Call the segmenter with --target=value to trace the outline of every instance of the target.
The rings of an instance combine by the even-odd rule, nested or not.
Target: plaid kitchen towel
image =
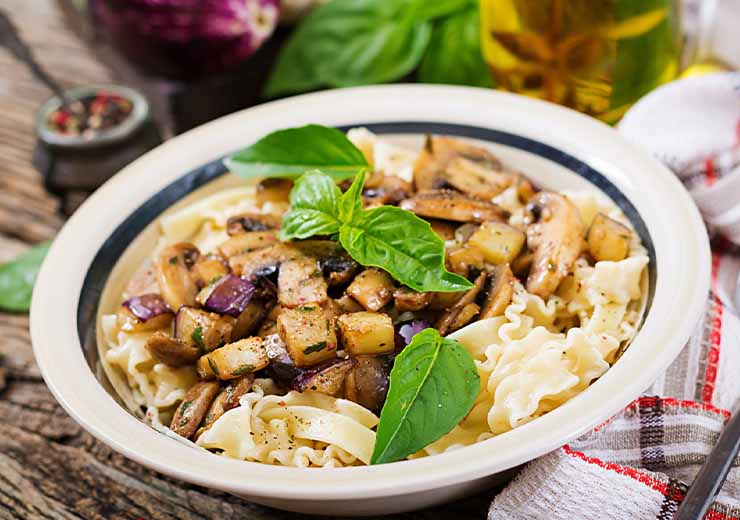
[[[675,82],[650,94],[626,115],[619,129],[627,138],[645,146],[674,170],[698,201],[713,234],[713,251],[711,289],[703,316],[683,351],[661,378],[617,416],[576,441],[527,465],[519,475],[494,499],[488,514],[489,520],[671,519],[740,397],[740,329],[738,287],[740,261],[740,227],[717,225],[716,221],[732,223],[736,213],[740,224],[740,184],[734,190],[730,184],[740,182],[740,74],[720,74]],[[705,518],[712,520],[740,519],[740,457],[735,463],[717,499]]]

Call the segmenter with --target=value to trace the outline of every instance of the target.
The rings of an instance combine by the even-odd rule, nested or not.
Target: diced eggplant
[[[256,335],[260,337],[265,338],[273,334],[277,334],[277,319],[284,309],[283,307],[278,304],[272,306],[267,315],[260,325]]]
[[[253,373],[264,368],[270,363],[262,339],[258,337],[250,337],[226,345],[200,357],[197,363],[198,376],[202,379],[212,379],[229,380]]]
[[[426,320],[415,320],[402,324],[398,329],[398,334],[403,341],[403,346],[410,344],[414,336],[425,329],[432,327],[432,324]]]
[[[148,338],[145,347],[156,361],[167,365],[177,367],[190,365],[196,362],[201,354],[201,350],[196,347],[186,344],[161,332],[157,332]]]
[[[387,314],[367,311],[341,315],[337,320],[344,348],[353,356],[362,355],[373,355],[386,354],[391,352],[395,349],[393,321]]]
[[[228,235],[233,236],[251,232],[256,232],[274,230],[281,228],[281,218],[274,214],[254,212],[246,212],[241,214],[230,217],[227,221],[227,231]]]
[[[209,352],[231,341],[234,324],[234,318],[213,313],[190,307],[182,306],[175,317],[175,338],[183,344],[189,347],[198,349],[200,353]]]
[[[479,310],[478,306],[474,304],[475,300],[482,289],[487,278],[486,273],[481,273],[476,279],[472,288],[467,291],[454,305],[447,310],[439,317],[435,327],[439,332],[443,336],[460,328],[469,322],[478,314]]]
[[[502,221],[508,219],[508,212],[494,203],[474,198],[452,190],[443,189],[420,192],[408,199],[403,200],[399,205],[402,209],[410,211],[422,217],[464,222]]]
[[[182,401],[176,411],[171,422],[170,429],[182,437],[189,438],[195,433],[210,407],[216,396],[220,387],[219,383],[215,382],[198,382],[187,391]]]
[[[563,195],[555,192],[542,191],[536,194],[528,205],[525,220],[527,224],[526,234],[528,248],[534,252],[533,263],[526,283],[527,291],[547,299],[555,290],[564,277],[570,273],[576,260],[584,249],[584,230],[579,211],[569,199]]]
[[[499,169],[493,169],[486,165],[461,157],[457,157],[448,164],[441,177],[450,185],[456,189],[468,195],[485,200],[491,200],[514,183],[516,179],[514,175],[506,173]]]
[[[265,337],[263,343],[265,347],[270,363],[267,370],[273,380],[283,387],[290,388],[294,379],[302,372],[302,369],[297,368],[289,354],[285,344],[278,334],[274,333]]]
[[[207,310],[229,315],[233,317],[238,317],[247,306],[255,290],[255,285],[247,279],[231,274],[227,274],[202,290],[197,299]]]
[[[451,271],[464,277],[468,277],[472,269],[482,270],[485,266],[485,260],[482,251],[478,248],[470,244],[464,244],[464,245],[449,249],[447,252],[447,263]]]
[[[386,398],[389,386],[390,372],[392,368],[392,356],[359,356],[354,358],[355,363],[345,380],[345,398],[349,399],[374,412],[379,412],[382,408]]]
[[[239,405],[239,401],[242,396],[250,391],[254,378],[254,374],[248,374],[232,381],[221,390],[213,401],[195,435],[195,440],[212,426],[223,414]]]
[[[470,236],[469,240],[469,244],[478,248],[482,253],[486,261],[497,265],[511,262],[519,255],[526,241],[526,236],[521,230],[502,222],[484,222],[477,231]]]
[[[336,304],[342,309],[343,313],[359,312],[364,309],[355,299],[344,293],[341,297],[335,300]]]
[[[360,303],[364,308],[370,311],[378,311],[390,302],[393,297],[394,285],[391,277],[384,271],[374,268],[363,270],[352,282],[347,289],[347,293]]]
[[[327,366],[318,367],[304,371],[293,380],[292,387],[295,391],[302,392],[311,391],[333,396],[339,395],[343,389],[346,377],[354,367],[355,363],[353,359],[344,359],[330,362]]]
[[[288,203],[291,189],[292,191],[293,183],[290,179],[272,178],[268,178],[261,180],[257,187],[256,196],[257,203],[261,206],[266,203]]]
[[[595,217],[588,232],[587,239],[588,250],[593,259],[597,261],[619,261],[625,259],[629,253],[630,243],[632,236],[632,232],[628,227],[617,221],[608,217],[602,213],[598,213]]]
[[[118,315],[118,324],[121,330],[140,332],[162,329],[170,325],[174,315],[163,299],[159,294],[144,294],[139,296],[134,296],[125,301],[120,308]]]
[[[304,256],[283,262],[280,267],[278,278],[278,301],[285,307],[293,308],[310,303],[322,304],[327,298],[327,284],[316,260],[311,257]]]
[[[317,304],[309,304],[294,309],[286,308],[282,310],[277,319],[278,334],[285,344],[292,360],[297,367],[304,367],[316,365],[336,357],[337,345],[337,340],[333,325],[329,322],[323,309]]]
[[[156,263],[158,284],[160,288],[160,294],[170,308],[175,312],[183,305],[194,305],[198,289],[197,285],[190,272],[190,268],[194,265],[200,255],[196,246],[188,243],[179,243],[165,248],[160,254]]]
[[[489,275],[488,293],[487,294],[480,312],[480,319],[490,318],[503,315],[504,311],[511,301],[514,293],[514,286],[515,278],[508,264],[503,264],[495,267]]]
[[[393,295],[396,309],[401,312],[410,311],[418,311],[427,307],[431,301],[432,297],[431,293],[427,292],[418,292],[406,287],[400,287],[394,291]]]
[[[253,298],[237,318],[232,333],[232,339],[235,340],[241,339],[253,334],[258,327],[266,317],[271,306],[263,300],[258,300]]]
[[[493,170],[498,170],[502,168],[500,161],[492,154],[484,149],[450,137],[434,137],[428,136],[423,149],[416,160],[414,167],[414,184],[418,191],[437,189],[446,184],[443,174],[453,160],[460,157],[473,161],[480,165]]]
[[[213,283],[229,273],[228,265],[223,258],[216,255],[207,255],[199,259],[193,266],[191,273],[198,287],[201,288]]]
[[[256,231],[252,232],[247,232],[233,236],[224,242],[219,247],[219,253],[228,259],[270,246],[276,244],[278,240],[276,231]]]

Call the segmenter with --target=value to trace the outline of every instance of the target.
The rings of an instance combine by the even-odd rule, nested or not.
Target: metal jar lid
[[[111,144],[124,140],[137,131],[150,116],[150,109],[148,101],[139,92],[127,87],[110,84],[93,84],[72,88],[65,91],[66,96],[72,101],[80,100],[97,94],[102,91],[109,92],[129,100],[132,104],[132,111],[121,123],[111,128],[102,130],[91,138],[80,135],[67,135],[54,131],[48,127],[48,118],[50,114],[61,107],[62,103],[61,99],[55,96],[46,101],[39,110],[36,117],[36,131],[39,138],[47,145],[72,149],[88,149]]]

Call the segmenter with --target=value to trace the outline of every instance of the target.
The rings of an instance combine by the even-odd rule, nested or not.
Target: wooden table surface
[[[0,313],[0,518],[51,518],[150,519],[240,518],[269,519],[297,518],[301,516],[259,506],[229,495],[186,484],[148,470],[116,453],[90,436],[65,413],[46,388],[33,358],[28,329],[28,316]],[[36,110],[50,93],[4,50],[0,48],[0,262],[13,258],[34,243],[53,237],[64,222],[58,211],[59,201],[44,190],[40,177],[30,163],[34,140],[32,125]],[[0,0],[0,7],[10,14],[42,64],[65,86],[110,80],[110,72],[94,58],[66,25],[55,3],[50,0]],[[396,516],[405,519],[484,518],[492,492],[445,506]]]

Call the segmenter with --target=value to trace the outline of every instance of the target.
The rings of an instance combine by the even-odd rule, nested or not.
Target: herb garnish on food
[[[480,378],[473,359],[464,347],[457,341],[441,337],[437,330],[429,328],[415,335],[412,341],[396,358],[391,373],[389,391],[380,416],[371,464],[387,463],[403,459],[416,452],[450,432],[469,413],[480,390]]]

